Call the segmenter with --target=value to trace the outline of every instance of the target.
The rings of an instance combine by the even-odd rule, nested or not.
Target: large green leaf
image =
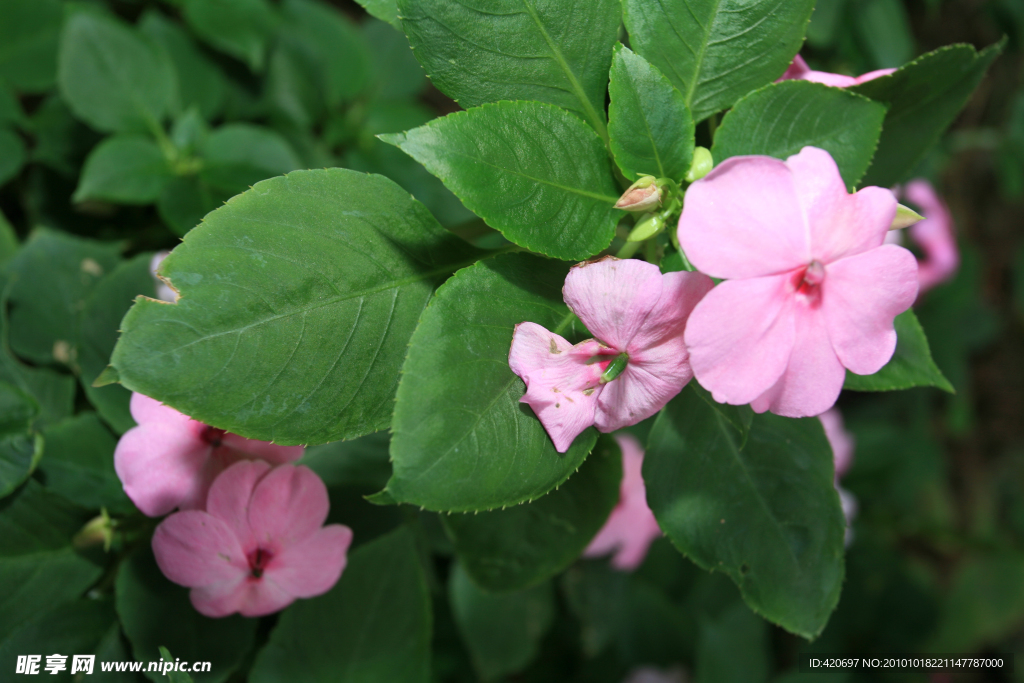
[[[452,613],[482,681],[492,681],[522,670],[539,654],[541,640],[551,626],[555,615],[554,593],[551,583],[544,583],[525,590],[503,594],[489,594],[473,584],[465,570],[457,564],[451,573],[448,589]]]
[[[111,271],[118,263],[119,246],[72,236],[62,232],[40,229],[32,235],[8,266],[11,277],[10,300],[10,340],[13,350],[24,358],[43,364],[58,362],[71,367],[77,366],[80,321],[85,300],[104,274]]]
[[[161,46],[174,64],[178,82],[178,106],[183,112],[196,105],[205,119],[210,120],[220,113],[224,106],[226,84],[224,75],[200,49],[180,24],[169,19],[156,10],[148,10],[139,21],[139,28],[142,33]]]
[[[118,337],[121,321],[138,295],[156,298],[155,282],[150,270],[152,254],[144,253],[120,264],[112,272],[102,278],[84,304],[80,334],[79,357],[80,372],[79,378],[86,395],[102,419],[117,433],[122,433],[136,425],[129,411],[130,392],[119,384],[111,384],[100,387],[92,387],[93,382],[107,367]]]
[[[443,181],[467,207],[515,243],[545,255],[568,260],[582,260],[609,246],[621,212],[613,208],[620,194],[611,171],[609,159],[597,135],[575,117],[555,106],[534,102],[499,102],[464,112],[455,113],[405,133],[379,136],[386,142],[398,146]]]
[[[768,683],[770,670],[769,633],[766,623],[752,612],[743,602],[737,600],[732,606],[714,617],[704,616],[700,622],[700,632],[696,660],[697,680],[719,683]],[[743,656],[737,656],[737,652],[742,652]]]
[[[204,217],[227,201],[235,192],[211,187],[196,176],[174,177],[164,188],[157,202],[157,209],[161,218],[176,235],[183,236],[202,221]],[[244,187],[238,191],[244,191]]]
[[[134,508],[125,494],[115,471],[113,458],[116,442],[113,436],[94,413],[81,413],[44,431],[46,446],[45,458],[40,467],[45,486],[50,490],[85,508],[96,510],[103,507],[116,514],[128,513]]]
[[[117,620],[112,600],[84,599],[67,603],[47,612],[35,616],[5,640],[0,641],[0,666],[9,671],[14,671],[18,655],[29,653],[44,654],[40,669],[46,666],[45,654],[61,653],[68,657],[65,670],[51,679],[57,681],[92,680],[83,677],[80,673],[73,677],[70,674],[74,655],[94,653],[112,627],[117,629]],[[100,665],[94,665],[93,674],[98,676],[102,671]]]
[[[13,228],[1,211],[0,213],[0,269],[8,263],[18,251],[20,244],[16,233]]]
[[[98,130],[114,132],[150,131],[159,125],[174,103],[176,91],[176,78],[173,66],[165,52],[135,30],[116,19],[92,11],[81,11],[69,16],[63,30],[59,55],[58,81],[62,96],[76,115]]]
[[[742,98],[725,117],[715,136],[712,154],[716,164],[730,157],[744,155],[765,155],[783,159],[798,153],[805,145],[823,148],[832,155],[847,186],[854,187],[868,167],[877,144],[886,112],[885,106],[850,92],[816,83],[793,80],[770,85]]]
[[[950,393],[956,393],[954,388],[933,361],[926,336],[912,308],[895,317],[894,323],[897,334],[897,345],[892,358],[883,368],[873,375],[858,375],[847,371],[844,388],[859,391],[887,391],[907,389],[918,386],[927,386],[936,387]]]
[[[184,661],[211,661],[211,671],[194,674],[195,683],[215,683],[228,679],[252,647],[258,621],[235,615],[215,620],[199,614],[191,604],[188,595],[189,589],[174,584],[164,577],[156,563],[148,543],[137,548],[119,567],[115,586],[116,608],[136,661],[147,662],[160,660],[159,646],[167,647]],[[159,672],[146,672],[147,677],[156,682],[165,680]]]
[[[255,71],[261,71],[264,64],[266,47],[277,22],[277,18],[271,5],[265,0],[184,0],[184,18],[197,35],[213,47],[245,62]]]
[[[274,131],[263,127],[245,123],[231,123],[216,129],[206,137],[201,149],[204,164],[199,179],[211,187],[233,193],[240,193],[261,180],[286,173],[300,168],[302,164],[287,141]]]
[[[479,263],[460,272],[442,286],[421,319],[411,341],[395,403],[391,452],[395,472],[386,489],[396,501],[413,503],[432,510],[468,511],[493,509],[535,499],[559,485],[576,470],[596,443],[596,429],[584,431],[565,454],[559,454],[533,411],[519,401],[526,387],[508,366],[508,354],[515,325],[528,320],[568,337],[575,318],[562,301],[561,290],[569,265],[525,254],[509,254]]]
[[[362,32],[371,53],[371,92],[373,96],[382,100],[402,101],[414,96],[427,86],[427,78],[412,52],[408,47],[408,42],[403,34],[381,21],[370,20],[364,23]]]
[[[889,105],[878,150],[865,179],[865,184],[889,187],[905,180],[927,151],[940,137],[963,107],[990,65],[1002,50],[1002,42],[979,53],[970,45],[948,46],[922,56],[891,74],[857,86],[853,91]]]
[[[5,382],[0,382],[0,498],[7,496],[25,481],[35,468],[42,454],[42,438],[31,432],[31,425],[38,412],[38,406],[32,398],[14,386]]]
[[[0,128],[0,186],[16,176],[20,171],[26,159],[25,145],[20,137],[14,130],[6,128]]]
[[[62,3],[58,0],[4,0],[0,5],[0,81],[5,81],[18,90],[30,92],[41,92],[50,88],[55,81],[57,68],[56,60],[58,39],[63,15]]]
[[[249,437],[289,444],[313,444],[354,437],[385,428],[391,423],[392,402],[409,337],[435,286],[452,272],[482,255],[443,230],[423,206],[386,178],[339,169],[296,172],[260,183],[208,216],[162,264],[161,271],[183,295],[176,305],[140,298],[121,324],[122,335],[111,358],[124,386],[160,400],[201,421]]]
[[[249,678],[253,683],[275,683],[285,680],[296,683],[319,683],[330,679],[350,683],[426,683],[430,677],[431,607],[427,585],[413,537],[402,528],[353,552],[339,582],[328,593],[314,599],[298,601],[283,613],[267,644],[257,656]]]
[[[78,597],[101,575],[102,569],[76,553],[72,547],[72,537],[88,519],[88,514],[45,490],[31,479],[17,494],[0,501],[0,586],[0,642],[29,620],[39,614]]]
[[[463,566],[477,584],[490,591],[519,590],[536,584],[557,574],[578,558],[602,526],[619,500],[619,487],[622,476],[621,453],[613,438],[605,436],[577,473],[559,488],[530,503],[481,513],[448,515],[441,518]]]
[[[79,183],[72,200],[76,202],[93,199],[125,204],[148,204],[156,201],[166,184],[173,176],[173,171],[159,146],[149,138],[141,135],[121,135],[109,137],[93,150],[86,160]]]
[[[694,146],[694,124],[683,97],[659,71],[643,58],[624,47],[617,45],[611,68],[609,118],[610,145],[617,163],[627,177],[635,181],[640,173],[682,181],[691,165]]]
[[[533,100],[550,103],[578,114],[607,140],[604,116],[605,93],[612,52],[621,19],[620,1],[616,0],[466,0],[398,0],[400,20],[417,57],[435,86],[466,108],[501,100]]]
[[[400,29],[401,25],[398,16],[397,0],[357,0],[371,16],[381,20],[387,22],[396,28]]]
[[[832,453],[818,419],[795,420],[767,414],[755,417],[745,444],[740,448],[739,432],[692,390],[684,389],[659,416],[651,432],[643,469],[648,501],[662,529],[683,553],[705,569],[724,572],[737,583],[748,605],[762,616],[797,634],[811,639],[823,629],[839,598],[843,574],[843,542],[845,521],[833,483]]]
[[[624,0],[624,20],[630,36],[631,47],[655,66],[682,92],[695,120],[699,121],[730,106],[746,93],[769,83],[781,76],[801,45],[815,2],[811,0],[788,0],[784,2],[752,2],[742,0]]]

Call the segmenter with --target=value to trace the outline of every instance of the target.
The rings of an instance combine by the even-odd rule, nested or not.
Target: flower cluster
[[[509,358],[510,368],[524,380],[528,390],[521,400],[531,406],[560,452],[564,452],[580,432],[592,425],[607,433],[654,415],[694,377],[717,401],[793,417],[815,416],[827,411],[837,400],[847,372],[872,375],[890,360],[897,345],[893,319],[912,305],[918,293],[918,262],[908,250],[885,242],[899,206],[892,191],[872,186],[850,195],[831,156],[822,149],[807,147],[786,160],[755,156],[730,158],[688,188],[677,239],[689,261],[701,272],[661,273],[656,266],[635,260],[604,259],[578,265],[569,272],[563,292],[564,300],[595,337],[574,346],[540,326],[526,321],[516,327]],[[708,276],[723,280],[716,287]]]
[[[325,484],[309,468],[290,464],[302,456],[303,447],[288,447],[248,439],[202,424],[144,395],[134,393],[129,405],[138,425],[123,435],[115,451],[115,468],[128,496],[145,515],[161,516],[178,509],[158,525],[151,544],[159,567],[170,580],[191,588],[190,597],[195,609],[206,616],[219,617],[237,612],[245,616],[259,616],[278,611],[297,599],[323,594],[337,582],[344,568],[352,534],[350,528],[336,524],[323,526],[330,508]]]

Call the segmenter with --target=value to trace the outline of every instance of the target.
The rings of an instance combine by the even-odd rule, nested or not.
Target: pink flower
[[[615,436],[622,450],[623,468],[623,477],[620,487],[620,498],[605,524],[584,551],[584,557],[598,557],[614,552],[611,562],[615,568],[625,571],[633,571],[642,564],[651,543],[663,534],[646,501],[645,484],[641,474],[644,451],[638,440],[630,434],[621,433]]]
[[[959,266],[960,259],[952,217],[947,206],[937,194],[931,184],[923,179],[914,179],[905,186],[903,194],[912,202],[918,205],[925,219],[908,228],[911,237],[921,248],[923,256],[918,265],[918,274],[921,292],[926,291],[952,278]]]
[[[854,86],[892,73],[897,70],[891,68],[872,71],[857,77],[811,70],[805,61],[800,55],[796,55],[792,63],[778,81],[791,80],[802,80],[819,83],[829,86],[844,88]]]
[[[205,511],[187,510],[171,515],[158,526],[151,542],[157,563],[169,580],[192,589],[189,596],[195,609],[208,617],[222,617],[238,611],[244,616],[260,616],[281,610],[298,598],[314,597],[327,591],[338,581],[347,561],[346,553],[352,539],[351,529],[340,524],[322,526],[329,512],[327,488],[315,473],[303,466],[283,465],[274,468],[262,461],[241,461],[226,469],[211,485]]]
[[[841,478],[848,470],[853,461],[854,441],[853,436],[845,429],[840,411],[834,407],[818,416],[824,428],[825,434],[833,451],[835,477],[834,486],[838,493],[847,526],[845,537],[845,544],[849,547],[853,537],[852,522],[858,511],[858,504],[854,495],[842,487],[839,482]]]
[[[241,459],[262,459],[276,465],[299,459],[303,453],[303,446],[281,446],[262,441],[251,440],[203,424],[142,394],[133,393],[130,404],[131,413],[138,425],[124,434],[116,446],[114,457],[115,469],[127,495],[144,514],[152,517],[161,516],[176,508],[190,509],[203,507],[210,484],[219,473]]]
[[[694,375],[719,403],[751,404],[754,410],[794,417],[818,415],[833,405],[842,388],[846,368],[857,374],[874,374],[891,358],[897,341],[892,319],[912,305],[918,291],[916,260],[908,250],[883,243],[896,211],[896,200],[889,190],[870,186],[848,195],[835,163],[825,150],[808,147],[785,161],[759,156],[729,158],[688,190],[677,234],[688,259],[704,273],[728,280],[715,287],[694,309],[684,334]]]
[[[559,452],[565,452],[578,434],[593,424],[602,432],[611,432],[654,415],[693,377],[682,337],[688,316],[696,303],[711,287],[711,281],[704,274],[679,272],[662,274],[657,266],[637,260],[620,260],[608,257],[595,262],[586,262],[572,267],[562,291],[566,303],[596,337],[573,346],[563,338],[530,321],[516,325],[508,365],[526,383],[527,391],[520,401],[530,404]]]

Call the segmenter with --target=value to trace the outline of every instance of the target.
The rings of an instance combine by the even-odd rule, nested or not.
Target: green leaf
[[[878,141],[886,111],[883,105],[842,89],[804,81],[791,80],[767,86],[741,99],[725,117],[715,136],[712,154],[717,165],[729,157],[745,155],[768,155],[783,160],[799,152],[806,145],[827,150],[836,162],[847,188],[854,187],[867,170]]]
[[[204,163],[200,176],[201,180],[212,188],[236,194],[244,191],[259,181],[300,168],[302,164],[289,144],[280,135],[269,129],[246,123],[233,123],[222,126],[210,133],[207,137],[201,151]]]
[[[46,446],[45,458],[40,467],[45,486],[50,490],[87,509],[95,510],[104,507],[114,514],[130,513],[134,508],[125,494],[115,471],[113,458],[116,442],[113,436],[100,421],[95,413],[81,413],[44,431]]]
[[[14,91],[0,80],[0,125],[25,126],[26,120],[20,102]]]
[[[60,374],[45,368],[35,368],[24,365],[15,358],[11,350],[9,341],[10,321],[8,315],[8,303],[10,291],[9,281],[5,274],[0,273],[0,344],[0,380],[14,385],[33,398],[39,406],[40,412],[36,426],[41,426],[58,421],[72,413],[75,390],[75,382],[72,377]]]
[[[324,102],[327,106],[333,108],[355,97],[367,87],[371,70],[369,48],[357,27],[338,10],[317,0],[286,0],[281,7],[286,27],[282,36],[304,61],[304,66],[314,75]]]
[[[412,337],[396,400],[391,451],[394,474],[386,489],[395,500],[419,505],[431,510],[467,511],[493,509],[536,499],[566,480],[579,466],[596,443],[596,429],[586,430],[565,454],[558,453],[533,411],[519,401],[526,387],[508,366],[508,353],[515,325],[530,320],[567,337],[575,318],[562,301],[561,290],[569,265],[518,253],[495,257],[459,272],[439,289]]]
[[[99,141],[99,136],[73,116],[68,107],[57,93],[53,93],[43,101],[32,115],[30,122],[30,128],[35,139],[35,145],[31,153],[32,161],[49,167],[68,179],[72,183],[77,179],[82,161],[86,155]],[[64,199],[68,194],[68,190],[62,190]]]
[[[1016,630],[1024,617],[1024,593],[1019,578],[1024,567],[1024,555],[1017,551],[1006,549],[993,552],[977,552],[964,558],[956,567],[949,591],[945,594],[941,617],[936,627],[931,646],[934,652],[974,651],[987,645],[1001,642]]]
[[[168,182],[157,201],[157,209],[161,218],[176,235],[183,236],[202,221],[205,216],[225,203],[235,192],[212,188],[197,177],[188,177],[177,177]]]
[[[444,231],[426,209],[390,180],[341,169],[301,171],[260,183],[208,216],[162,264],[161,271],[183,295],[176,306],[141,298],[125,317],[111,362],[126,387],[160,400],[201,421],[250,437],[287,444],[314,444],[358,436],[389,427],[401,363],[414,327],[434,288],[446,275],[480,257],[480,253]]]
[[[351,552],[342,577],[332,590],[320,597],[296,602],[282,614],[267,644],[256,657],[249,679],[253,683],[275,683],[285,680],[296,683],[317,683],[328,680],[342,680],[346,683],[426,683],[430,678],[431,607],[427,585],[413,538],[408,530],[401,529]]]
[[[136,662],[160,661],[159,647],[166,647],[184,661],[211,661],[211,671],[194,674],[195,683],[214,683],[227,680],[241,664],[252,647],[258,621],[235,615],[223,618],[212,619],[199,614],[191,604],[188,595],[189,589],[174,584],[164,577],[156,563],[149,545],[145,543],[136,549],[119,567],[115,585],[116,608]],[[161,683],[166,679],[158,672],[145,672],[149,679]]]
[[[954,388],[933,361],[926,336],[912,308],[895,317],[894,323],[897,336],[897,345],[892,358],[883,368],[873,375],[858,375],[847,371],[844,389],[859,391],[885,391],[900,390],[920,386],[936,387],[950,393],[956,393]]]
[[[112,272],[102,278],[84,304],[79,350],[80,380],[86,395],[103,420],[117,433],[123,433],[136,424],[129,411],[130,392],[117,383],[95,388],[92,383],[108,368],[110,357],[117,340],[121,321],[138,295],[156,298],[155,282],[150,271],[151,254],[145,253],[119,264]]]
[[[850,14],[858,45],[862,46],[873,68],[896,68],[910,60],[915,54],[914,40],[906,10],[901,0],[862,0]]]
[[[6,128],[0,128],[0,186],[18,175],[26,159],[25,145],[20,136],[13,130]]]
[[[509,591],[530,587],[559,573],[578,558],[605,522],[619,500],[619,489],[622,476],[621,453],[614,439],[605,435],[579,471],[560,487],[532,502],[500,510],[470,514],[458,514],[440,517],[463,567],[478,585],[488,591]]]
[[[136,31],[119,20],[92,11],[82,11],[69,16],[63,30],[59,55],[58,82],[62,96],[77,116],[98,130],[109,132],[134,132],[151,131],[159,125],[174,103],[176,88],[176,78],[173,67],[166,53]]]
[[[243,61],[254,71],[262,71],[265,59],[266,45],[278,23],[272,6],[265,0],[184,0],[184,18],[197,35],[214,48]]]
[[[609,121],[610,146],[618,165],[630,180],[637,180],[640,174],[671,178],[681,182],[691,166],[694,146],[694,124],[683,97],[659,71],[643,58],[621,45],[617,45],[611,66]]]
[[[451,573],[448,590],[452,613],[481,680],[492,681],[520,671],[527,667],[539,654],[541,640],[550,628],[555,616],[554,592],[551,583],[546,583],[518,592],[502,594],[489,594],[476,587],[461,566],[456,565]]]
[[[737,602],[718,616],[701,618],[699,639],[696,657],[696,678],[700,681],[714,681],[718,683],[767,683],[771,669],[769,655],[769,634],[766,623],[756,615],[741,601]],[[744,656],[736,656],[739,651]]]
[[[20,246],[17,236],[13,228],[4,216],[0,211],[0,269],[8,263],[17,252]]]
[[[0,6],[0,81],[5,81],[19,91],[36,93],[48,90],[55,83],[57,67],[56,60],[57,46],[63,15],[62,3],[58,0],[5,0]]]
[[[186,673],[179,671],[170,671],[166,674],[168,679],[169,683],[193,683],[192,678]],[[175,664],[175,659],[166,647],[162,646],[158,648],[162,661],[172,664]]]
[[[72,537],[88,519],[88,514],[46,490],[30,479],[17,494],[0,501],[0,584],[5,588],[0,593],[0,642],[5,639],[35,616],[80,596],[101,576],[102,569],[76,553],[71,544]]]
[[[139,135],[117,135],[106,139],[92,151],[86,161],[72,201],[98,200],[124,204],[148,204],[156,201],[173,174],[167,160],[158,145],[147,137]]]
[[[963,107],[991,64],[1002,50],[1004,43],[1000,42],[979,53],[970,45],[954,45],[945,47],[922,56],[890,75],[856,86],[852,91],[889,105],[878,150],[864,180],[864,184],[889,187],[906,180],[930,147],[935,144]]]
[[[607,141],[604,109],[608,72],[621,18],[619,0],[595,0],[569,5],[557,0],[492,0],[488,2],[451,2],[447,0],[398,0],[402,28],[434,86],[466,108],[501,100],[532,100],[549,103],[578,114]]]
[[[222,111],[225,101],[226,79],[220,70],[199,48],[181,25],[168,19],[158,11],[148,9],[139,22],[140,31],[164,49],[175,68],[178,84],[179,110],[186,111],[193,106],[197,106],[205,120],[212,120]]]
[[[499,102],[464,112],[455,113],[402,134],[383,135],[379,138],[402,149],[444,182],[467,207],[510,240],[533,251],[564,260],[581,260],[597,253],[609,245],[622,212],[613,208],[621,193],[614,180],[606,153],[598,137],[575,117],[556,107],[536,102]]]
[[[290,126],[303,130],[308,130],[321,118],[324,111],[324,104],[321,96],[322,88],[314,79],[314,72],[310,65],[304,62],[289,44],[278,45],[271,55],[264,91],[264,95],[275,118],[282,119]]]
[[[695,121],[701,121],[716,112],[729,107],[748,92],[772,82],[782,75],[799,49],[814,6],[814,0],[792,0],[782,3],[752,3],[745,0],[624,0],[624,21],[630,36],[631,47],[661,71],[683,95]]]
[[[44,654],[40,669],[45,675],[46,654],[61,653],[68,657],[63,677],[52,680],[91,680],[79,674],[73,677],[69,675],[73,661],[72,656],[94,653],[106,634],[112,627],[116,627],[116,617],[111,600],[82,599],[64,604],[52,610],[36,615],[6,639],[0,642],[0,662],[6,667],[10,664],[12,671],[18,655],[29,653]],[[101,668],[98,662],[93,667],[93,674],[100,674]]]
[[[397,0],[356,0],[371,16],[390,24],[395,28],[401,30],[398,14]]]
[[[34,232],[8,266],[12,280],[10,291],[10,344],[17,354],[36,363],[47,364],[58,362],[71,367],[77,367],[80,321],[85,300],[103,275],[115,267],[119,261],[118,246],[72,236],[68,234],[44,229]]]
[[[32,398],[17,388],[5,382],[0,382],[0,443],[0,498],[7,496],[25,481],[36,467],[42,454],[43,439],[31,432],[31,424],[38,412],[38,406]]]
[[[383,489],[391,475],[391,468],[388,451],[391,436],[386,432],[378,432],[350,441],[341,441],[310,447],[305,452],[300,464],[307,466],[317,474],[329,488],[340,486],[368,487],[373,490]]]
[[[683,390],[658,417],[651,432],[643,469],[648,502],[660,525],[680,551],[705,569],[724,572],[739,586],[745,600],[754,611],[794,633],[811,639],[821,632],[838,600],[843,576],[843,542],[845,521],[833,483],[832,453],[819,420],[813,418],[798,420],[767,414],[755,416],[746,443],[740,448],[737,433],[692,390]]]
[[[427,84],[427,78],[412,52],[403,33],[383,22],[370,20],[365,23],[362,30],[365,41],[369,48],[371,57],[371,95],[380,100],[407,100],[422,91]]]

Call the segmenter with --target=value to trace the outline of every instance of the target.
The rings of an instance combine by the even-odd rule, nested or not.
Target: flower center
[[[203,441],[214,448],[221,447],[224,435],[226,434],[226,430],[214,428],[215,427],[206,426],[203,430],[200,436]]]
[[[824,280],[825,272],[823,264],[816,260],[814,260],[809,264],[805,270],[803,278],[803,283],[808,286],[817,286]]]
[[[813,260],[803,271],[797,271],[793,281],[793,286],[797,294],[802,295],[812,305],[819,305],[821,296],[820,286],[825,278],[825,269],[823,264],[817,260]]]
[[[250,574],[252,578],[257,579],[261,578],[266,567],[274,556],[272,552],[259,547],[248,555],[248,561],[250,568]]]

